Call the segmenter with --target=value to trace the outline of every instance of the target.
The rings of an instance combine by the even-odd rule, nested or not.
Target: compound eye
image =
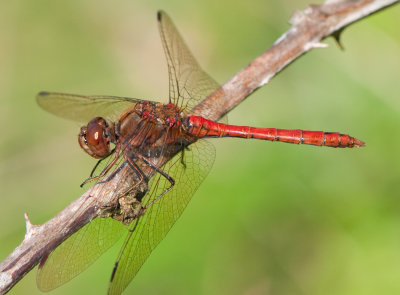
[[[97,122],[90,122],[87,127],[86,140],[87,141],[89,145],[97,145],[101,144],[104,140],[105,139],[104,132],[104,128],[96,123]]]
[[[93,157],[95,157],[92,152],[88,145],[87,139],[86,138],[87,128],[86,126],[82,126],[78,137],[78,141],[82,149],[87,153]]]
[[[90,155],[95,158],[104,158],[110,154],[110,147],[109,136],[107,135],[109,132],[108,126],[105,120],[98,117],[93,119],[88,123],[87,127],[82,127],[79,136],[79,142],[82,148]]]

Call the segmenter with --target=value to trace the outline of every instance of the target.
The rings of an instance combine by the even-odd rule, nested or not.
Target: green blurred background
[[[258,126],[346,132],[367,142],[367,148],[346,150],[232,139],[215,140],[217,158],[212,171],[177,224],[154,252],[127,290],[128,294],[400,294],[400,158],[398,154],[400,143],[400,33],[400,7],[394,6],[349,27],[342,37],[346,51],[340,51],[332,39],[326,40],[330,48],[314,50],[302,57],[230,113],[229,123]],[[23,213],[28,212],[34,225],[45,222],[82,193],[79,185],[88,175],[95,162],[81,151],[77,143],[78,124],[54,117],[37,107],[34,97],[41,90],[86,94],[101,94],[165,100],[168,92],[167,69],[156,24],[156,11],[161,8],[168,12],[204,69],[221,84],[270,46],[289,26],[287,21],[296,9],[304,9],[309,1],[280,0],[214,1],[127,1],[86,1],[15,0],[0,3],[0,180],[1,194],[0,217],[0,259],[5,258],[23,239],[25,228]],[[113,263],[118,251],[118,245],[105,254],[85,273],[49,294],[105,294]],[[36,270],[32,270],[9,294],[40,294],[35,285]]]

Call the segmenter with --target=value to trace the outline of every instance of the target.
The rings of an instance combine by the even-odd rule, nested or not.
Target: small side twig
[[[326,47],[321,41],[328,36],[334,36],[338,39],[340,32],[349,25],[369,15],[399,2],[400,0],[326,0],[322,5],[311,5],[301,11],[297,11],[290,20],[292,26],[290,30],[284,34],[264,53],[252,61],[249,65],[234,76],[210,96],[192,110],[192,114],[204,116],[210,119],[218,119],[231,110],[254,91],[265,84],[285,67],[301,55],[314,48]],[[71,235],[100,214],[100,208],[105,208],[109,204],[115,204],[116,200],[129,189],[128,182],[122,180],[132,177],[129,167],[121,167],[110,181],[96,184],[49,221],[41,225],[33,225],[25,214],[27,232],[23,241],[0,265],[0,294],[4,294],[8,291],[45,256]],[[169,158],[161,159],[162,163],[168,162]]]

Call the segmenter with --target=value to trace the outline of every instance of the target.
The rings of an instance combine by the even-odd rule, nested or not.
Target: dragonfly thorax
[[[104,158],[111,154],[110,145],[110,129],[107,123],[104,119],[100,117],[96,117],[89,122],[86,126],[82,126],[78,137],[78,141],[82,149],[94,158],[99,159]]]

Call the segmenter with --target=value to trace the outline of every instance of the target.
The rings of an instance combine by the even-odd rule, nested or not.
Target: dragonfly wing
[[[182,153],[178,154],[165,165],[161,169],[173,177],[176,183],[172,189],[149,207],[144,214],[139,220],[135,229],[133,224],[130,232],[127,236],[116,263],[117,267],[115,271],[114,276],[110,284],[108,293],[114,295],[121,294],[139,270],[153,250],[169,231],[173,225],[180,216],[195,192],[210,170],[215,158],[215,151],[213,146],[205,140],[201,140],[191,145],[184,153],[184,161],[185,165],[182,164]],[[157,173],[151,180],[149,184],[149,193],[143,198],[144,205],[148,204],[170,186],[170,182]]]
[[[37,282],[38,288],[42,291],[49,291],[56,288],[72,279],[84,270],[90,265],[103,253],[115,243],[123,234],[127,232],[128,227],[110,218],[96,218],[77,232],[72,235],[55,249],[48,257],[43,266],[38,270],[37,277]]]
[[[37,101],[40,106],[47,111],[61,117],[68,119],[86,123],[95,117],[102,117],[109,120],[116,121],[121,113],[129,107],[141,101],[138,99],[110,96],[89,96],[51,92],[40,92],[37,96]]]
[[[201,69],[171,20],[165,12],[159,10],[158,19],[159,29],[168,65],[170,101],[179,107],[188,111],[198,104],[202,100],[204,99],[219,87],[219,84]]]

